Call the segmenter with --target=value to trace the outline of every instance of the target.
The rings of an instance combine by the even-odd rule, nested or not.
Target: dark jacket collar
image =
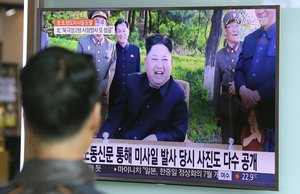
[[[270,39],[275,38],[276,34],[276,23],[272,24],[266,31],[267,37]]]
[[[24,165],[23,169],[19,175],[13,180],[13,184],[30,185],[36,185],[48,183],[49,185],[54,184],[69,184],[74,185],[81,184],[93,181],[94,174],[88,166],[84,162],[80,160],[76,161],[54,160],[43,160],[34,159],[27,161]]]
[[[125,46],[126,47],[122,47],[119,42],[117,42],[116,47],[118,49],[125,49],[123,50],[128,51],[129,47],[129,43],[127,42]]]
[[[161,96],[163,99],[166,95],[168,91],[170,85],[173,80],[173,79],[172,75],[171,75],[168,81],[162,86],[158,89],[155,90],[159,90]],[[154,89],[156,88],[152,88],[149,83],[149,81],[146,73],[144,73],[145,79],[144,79],[147,84],[145,85],[149,86],[144,88],[144,92],[145,92],[150,89],[152,89],[150,88]]]
[[[260,37],[265,33],[268,39],[276,38],[276,22],[273,24],[272,24],[269,28],[265,30],[265,29],[261,27],[259,30],[260,30]]]
[[[232,49],[236,54],[240,49],[241,51],[242,43],[243,42],[239,41],[232,47],[227,43],[226,45],[226,49],[227,53],[230,53]]]

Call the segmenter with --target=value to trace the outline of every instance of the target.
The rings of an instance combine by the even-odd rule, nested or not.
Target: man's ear
[[[100,102],[97,102],[94,107],[91,117],[91,129],[93,133],[93,134],[97,134],[99,130],[102,117],[101,116],[101,112],[102,106]]]

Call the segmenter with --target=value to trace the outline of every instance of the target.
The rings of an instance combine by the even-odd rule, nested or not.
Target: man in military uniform
[[[239,55],[241,51],[242,47],[242,43],[240,40],[240,27],[241,19],[239,14],[236,10],[227,12],[223,18],[224,30],[226,41],[226,46],[217,52],[215,69],[214,82],[214,94],[215,116],[216,123],[221,126],[221,131],[222,143],[228,143],[229,138],[234,138],[235,143],[239,143],[239,121],[238,114],[240,110],[240,103],[236,95],[236,92],[234,84],[234,74]]]
[[[114,76],[116,63],[115,42],[107,38],[102,34],[94,34],[79,39],[78,42],[77,53],[85,53],[93,55],[94,61],[97,71],[99,75],[98,82],[99,80],[100,100],[103,106],[103,111],[107,111],[108,99],[109,89],[112,82]],[[101,26],[107,26],[107,20],[109,16],[109,11],[102,10],[100,11],[88,11],[88,18],[95,20],[96,25]]]
[[[234,79],[237,93],[240,95],[242,101],[241,104],[242,110],[246,112],[249,108],[255,108],[257,111],[257,119],[260,126],[264,129],[265,135],[264,151],[274,151],[275,135],[274,131],[275,125],[275,75],[276,53],[276,9],[257,9],[255,12],[258,19],[262,27],[245,37],[243,47],[237,65]]]

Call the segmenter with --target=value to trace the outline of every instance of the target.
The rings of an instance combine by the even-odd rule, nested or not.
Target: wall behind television
[[[216,194],[221,192],[225,194],[230,193],[252,194],[269,193],[287,194],[288,193],[297,193],[299,181],[300,169],[299,160],[300,162],[300,154],[298,150],[300,146],[300,131],[299,127],[300,103],[300,86],[297,85],[300,83],[300,67],[299,63],[300,53],[299,51],[300,41],[299,35],[300,31],[299,21],[300,17],[300,2],[297,0],[232,0],[225,1],[217,0],[207,0],[203,1],[199,0],[150,0],[125,0],[121,1],[117,0],[71,0],[45,0],[40,4],[47,8],[62,8],[75,7],[79,8],[96,7],[151,7],[190,6],[209,6],[248,5],[277,4],[281,5],[280,16],[280,50],[279,73],[280,71],[279,86],[280,89],[279,94],[279,192],[271,191],[272,192],[261,191],[222,189],[199,187],[147,184],[101,181],[96,183],[97,187],[106,193],[111,194],[117,194],[124,193],[137,194],[141,193],[146,194],[163,194],[168,193],[177,194],[188,193],[193,194],[199,193]]]
[[[5,16],[5,11],[1,9],[0,12],[0,41],[2,44],[2,61],[7,62],[13,63],[22,64],[22,54],[23,32],[22,34],[23,28],[23,10],[19,9],[17,9],[16,14],[10,17]]]

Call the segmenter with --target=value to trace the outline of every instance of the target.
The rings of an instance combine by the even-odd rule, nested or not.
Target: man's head
[[[94,65],[92,61],[92,56],[74,53],[65,49],[57,47],[50,47],[38,53],[29,60],[21,72],[22,101],[24,110],[25,120],[32,134],[41,141],[46,142],[59,142],[76,136],[84,126],[96,109],[101,109],[98,102],[98,92],[97,73]],[[99,118],[95,118],[98,122],[99,125]]]
[[[258,19],[261,25],[264,29],[268,29],[270,26],[276,22],[276,9],[256,9],[255,12]]]
[[[105,10],[100,10],[96,11],[94,10],[90,10],[92,11],[88,11],[88,18],[90,19],[94,19],[95,21],[95,25],[98,26],[106,26],[107,24],[107,19],[109,18],[110,12]]]
[[[126,45],[128,41],[129,31],[129,25],[127,21],[123,19],[122,20],[121,18],[117,20],[115,24],[116,37],[119,43],[123,46],[125,46]]]
[[[227,12],[223,18],[224,30],[225,35],[227,42],[234,45],[235,44],[240,40],[240,27],[241,19],[239,13],[236,11],[235,10]]]
[[[152,87],[157,88],[159,88],[167,82],[170,78],[172,67],[172,57],[173,41],[167,37],[166,36],[158,35],[152,35],[152,36],[146,38],[146,53],[147,55],[145,59],[145,66],[149,83]]]

